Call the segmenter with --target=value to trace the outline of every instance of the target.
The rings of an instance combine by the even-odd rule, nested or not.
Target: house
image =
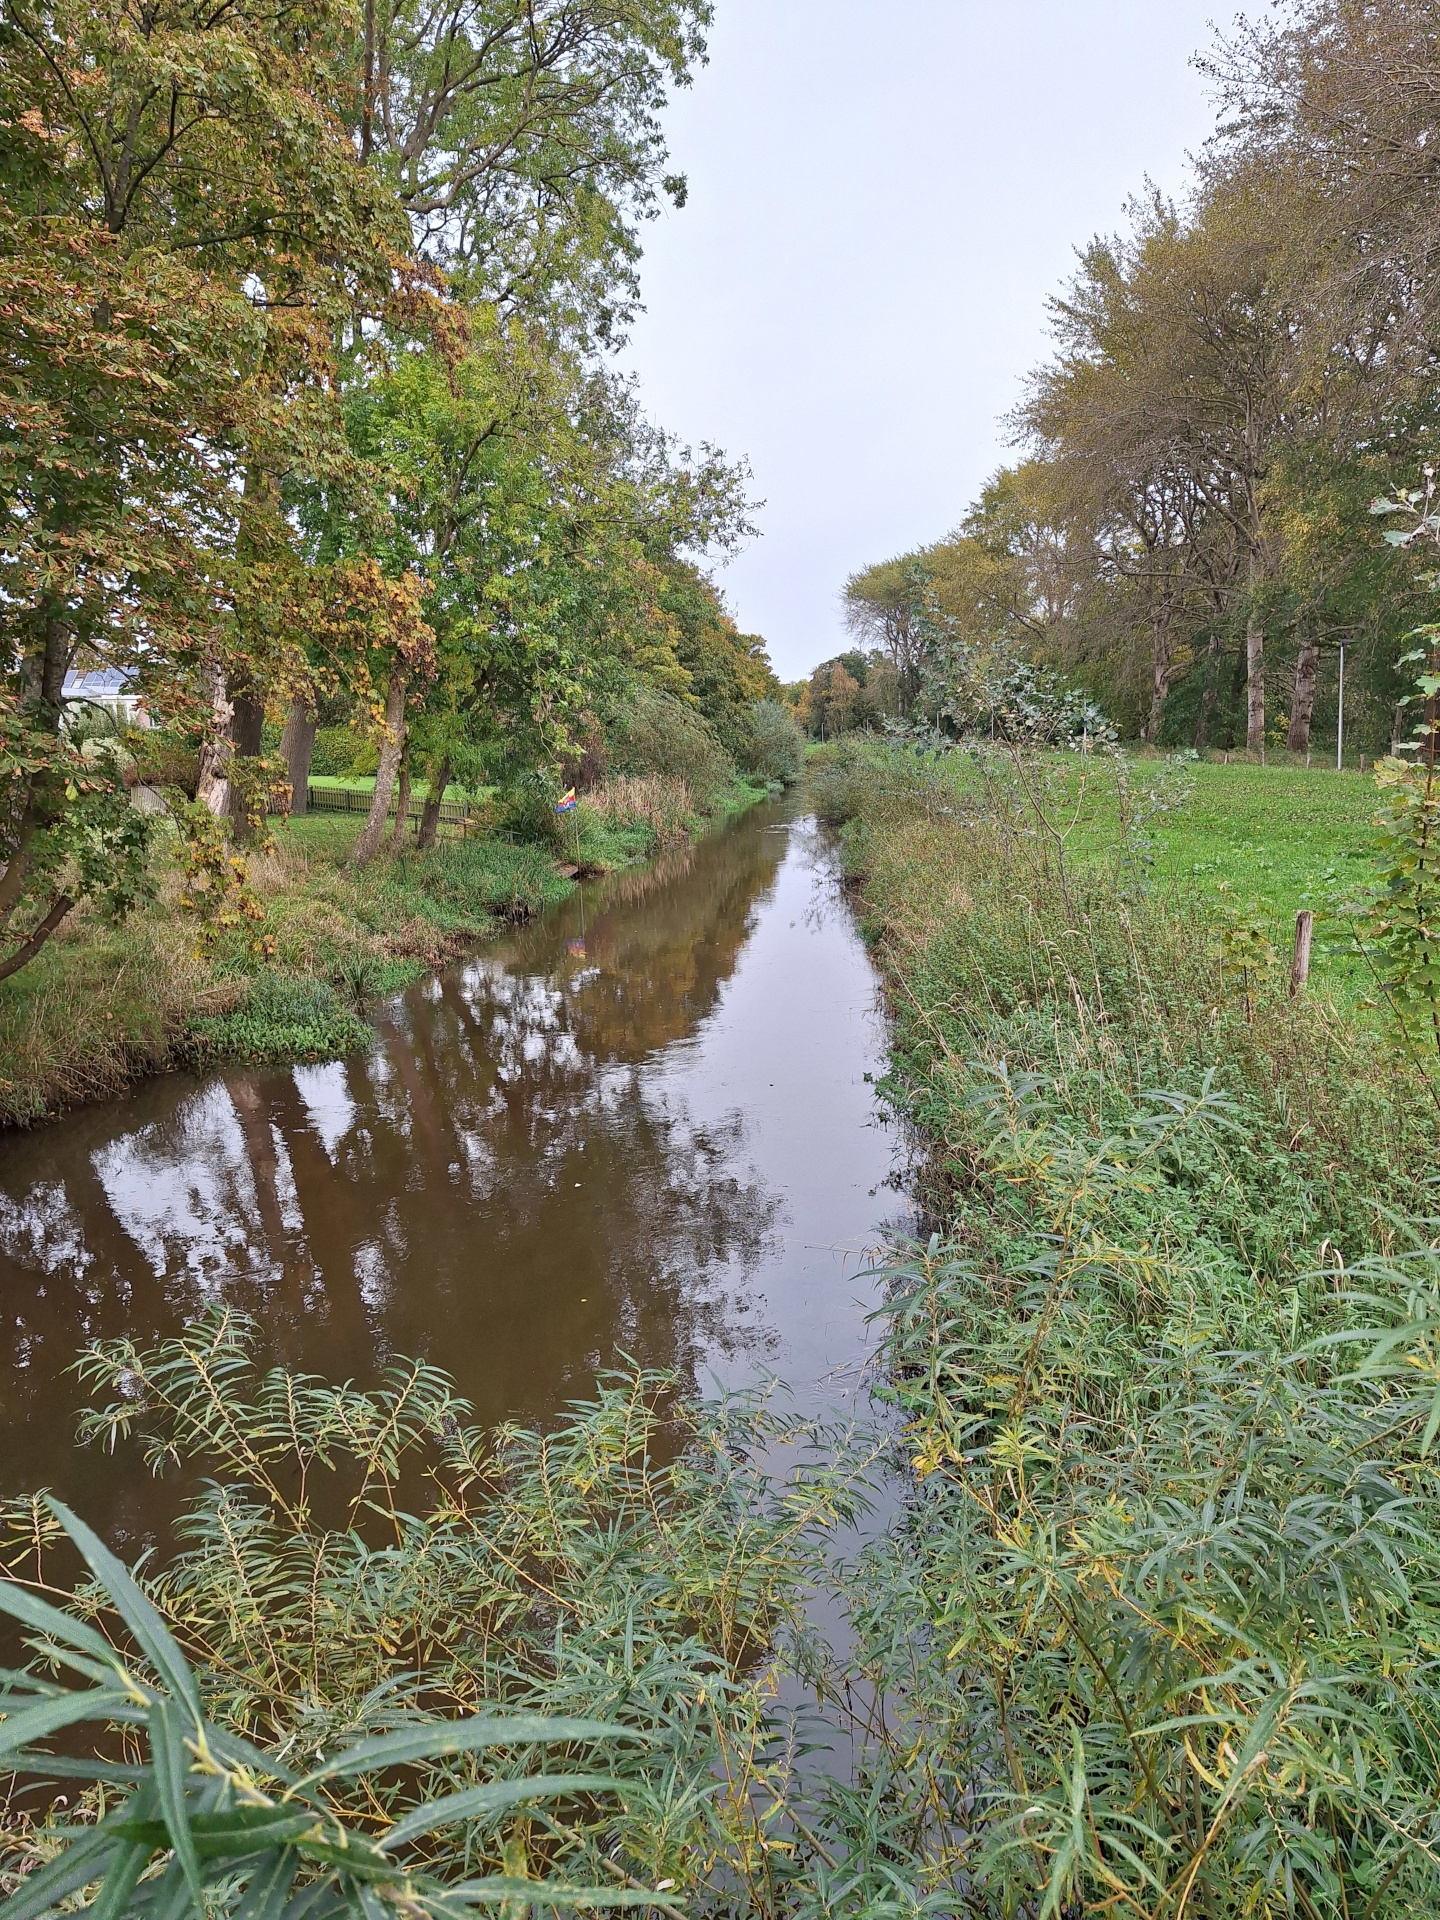
[[[65,679],[62,696],[64,703],[76,713],[87,707],[105,709],[122,725],[149,727],[151,722],[145,710],[143,697],[136,688],[134,674],[128,670],[111,668],[69,673]]]

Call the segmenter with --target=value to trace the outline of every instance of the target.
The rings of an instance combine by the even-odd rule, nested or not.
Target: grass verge
[[[1440,1347],[1440,1136],[1430,1092],[1376,1029],[1320,990],[1291,1002],[1276,979],[1240,980],[1227,968],[1196,890],[1154,886],[1136,834],[1095,814],[1065,867],[1025,788],[1047,801],[1043,765],[1021,783],[987,757],[931,763],[856,745],[811,762],[817,805],[841,829],[846,864],[887,983],[894,1022],[891,1096],[919,1130],[936,1235],[887,1274],[886,1388],[904,1415],[911,1490],[901,1521],[848,1582],[855,1648],[833,1691],[888,1701],[867,1759],[890,1854],[946,1913],[1383,1915],[1435,1910],[1440,1863]],[[1251,782],[1228,788],[1207,774],[1207,807],[1247,806]],[[1279,808],[1262,851],[1295,829]],[[1192,846],[1207,843],[1203,817],[1189,816]]]

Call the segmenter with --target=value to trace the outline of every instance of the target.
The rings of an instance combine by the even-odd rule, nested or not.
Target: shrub
[[[199,775],[199,754],[194,745],[182,735],[168,730],[155,729],[147,732],[137,731],[130,743],[136,759],[139,780],[156,787],[179,789],[190,799],[195,798]]]
[[[734,767],[712,728],[697,710],[674,696],[636,680],[606,716],[609,766],[611,773],[635,775],[662,774],[683,781],[702,810],[732,780]]]
[[[560,820],[555,811],[559,793],[556,782],[543,771],[531,771],[517,776],[503,787],[495,803],[496,822],[501,831],[520,841],[560,848],[563,839]]]
[[[788,786],[799,780],[803,765],[803,740],[792,710],[779,701],[768,699],[754,703],[749,714],[749,733],[740,758],[744,768],[766,780]]]
[[[312,750],[311,769],[313,774],[328,777],[344,777],[351,774],[356,754],[362,743],[353,730],[347,726],[334,726],[317,728]]]
[[[447,1377],[424,1363],[395,1362],[372,1392],[256,1367],[256,1329],[219,1308],[154,1352],[123,1341],[92,1348],[80,1366],[91,1387],[115,1398],[86,1419],[87,1435],[108,1445],[137,1436],[156,1471],[172,1466],[202,1491],[186,1509],[179,1555],[131,1575],[58,1502],[19,1500],[0,1512],[0,1606],[40,1636],[30,1668],[0,1677],[0,1758],[26,1791],[86,1790],[38,1834],[12,1824],[9,1858],[33,1869],[19,1884],[24,1914],[36,1917],[103,1877],[106,1914],[209,1913],[455,1916],[473,1911],[611,1907],[774,1914],[766,1887],[789,1862],[771,1836],[789,1787],[789,1759],[769,1741],[776,1640],[795,1627],[830,1530],[856,1516],[855,1461],[826,1466],[838,1443],[753,1395],[686,1409],[665,1375],[610,1376],[549,1433],[477,1430]],[[126,1755],[126,1767],[43,1752],[53,1729],[87,1722]],[[77,1544],[95,1580],[63,1611],[59,1547]]]

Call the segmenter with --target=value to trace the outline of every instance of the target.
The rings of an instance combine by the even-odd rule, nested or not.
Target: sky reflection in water
[[[112,1461],[72,1446],[79,1385],[64,1370],[87,1339],[126,1332],[143,1341],[174,1331],[207,1302],[223,1299],[256,1315],[272,1356],[327,1376],[369,1379],[386,1359],[419,1354],[448,1368],[483,1420],[547,1418],[622,1355],[705,1382],[772,1369],[794,1384],[802,1402],[831,1397],[864,1353],[871,1288],[857,1273],[883,1222],[904,1212],[889,1188],[896,1148],[867,1084],[883,1053],[874,975],[840,895],[833,859],[811,824],[762,808],[687,854],[593,887],[552,916],[387,1005],[371,1052],[340,1063],[167,1080],[0,1146],[0,1492],[49,1486],[76,1498],[120,1540],[151,1537],[172,1506],[132,1447]]]

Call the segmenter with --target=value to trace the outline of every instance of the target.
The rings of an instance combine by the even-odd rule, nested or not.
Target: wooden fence
[[[310,811],[334,811],[368,814],[373,798],[371,791],[323,786],[310,782],[307,787],[307,804]],[[472,818],[471,804],[467,801],[441,800],[439,820],[442,825],[458,826],[462,837],[467,831]],[[407,808],[407,821],[419,822],[425,804],[423,799],[411,796]],[[392,792],[388,815],[393,817],[396,810],[396,788]]]

